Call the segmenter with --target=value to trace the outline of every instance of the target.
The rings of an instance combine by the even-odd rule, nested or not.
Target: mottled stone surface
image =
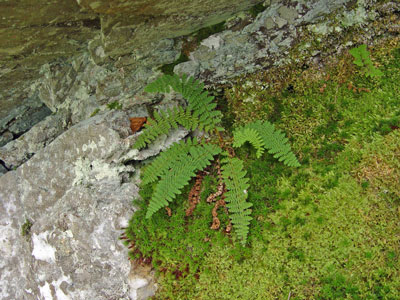
[[[47,112],[51,110],[53,114],[35,126],[28,132],[16,138],[16,135],[10,132],[18,120],[22,118],[16,113],[0,119],[0,143],[4,139],[8,144],[0,148],[0,158],[8,168],[16,168],[47,145],[72,125],[76,124],[97,112],[105,112],[111,109],[107,106],[112,103],[118,103],[125,111],[129,111],[131,117],[142,117],[148,115],[146,105],[158,100],[155,95],[147,96],[137,93],[160,72],[152,69],[161,64],[173,62],[179,55],[179,44],[175,44],[173,40],[166,39],[151,44],[126,57],[124,61],[117,62],[116,66],[98,65],[94,63],[89,54],[85,53],[69,60],[43,65],[41,69],[42,77],[30,85],[30,93],[36,95],[37,104],[29,106],[29,102],[16,108],[18,112],[25,111],[31,121],[35,114],[31,114],[36,106],[45,107]],[[41,99],[43,103],[39,101],[37,97]]]
[[[7,116],[11,110],[21,105],[23,101],[17,97],[18,93],[29,86],[40,74],[41,67],[47,63],[62,65],[67,59],[83,53],[88,49],[96,64],[109,63],[122,66],[131,65],[143,56],[142,48],[165,39],[173,38],[222,21],[239,11],[244,11],[261,0],[238,0],[234,1],[224,0],[130,0],[124,1],[110,0],[57,0],[49,1],[39,0],[35,1],[25,0],[0,0],[0,121],[2,112]],[[46,96],[52,100],[47,104],[52,111],[54,105],[60,102],[74,80],[75,70],[70,69],[65,75],[65,82],[62,86],[50,85],[54,93]],[[154,64],[164,59],[162,54],[160,59],[154,55]],[[0,141],[4,143],[9,140],[5,135]]]
[[[9,169],[15,168],[21,165],[36,153],[48,145],[59,135],[64,132],[67,125],[65,124],[66,116],[62,113],[49,116],[46,119],[32,127],[29,132],[1,147],[0,148],[0,159],[5,165]]]
[[[85,12],[76,2],[67,0],[47,1],[42,0],[34,1],[24,0],[18,1],[6,0],[0,2],[0,102],[0,112],[5,109],[4,100],[9,90],[13,88],[19,89],[27,81],[34,79],[38,76],[41,65],[56,59],[73,55],[85,49],[87,40],[95,36],[100,30],[100,21],[97,15],[90,12]]]
[[[288,52],[298,36],[298,32],[306,25],[321,21],[323,17],[339,9],[343,9],[348,0],[327,1],[323,0],[313,0],[311,1],[294,1],[289,5],[281,1],[268,1],[266,10],[259,14],[255,21],[238,31],[228,30],[214,35],[203,41],[201,45],[194,52],[190,53],[190,60],[176,66],[174,71],[179,74],[185,73],[201,79],[209,83],[215,82],[222,83],[240,75],[283,63]]]
[[[0,299],[26,299],[140,299],[141,295],[154,291],[149,278],[141,277],[136,274],[134,278],[129,277],[131,265],[127,257],[127,250],[118,239],[133,212],[131,200],[137,196],[138,188],[128,176],[135,171],[133,167],[124,165],[122,158],[130,149],[136,136],[130,136],[129,119],[127,114],[119,111],[113,111],[106,114],[102,114],[74,126],[57,138],[15,171],[11,171],[0,177],[0,279]],[[22,230],[28,219],[32,225]]]
[[[18,95],[21,99],[18,104],[9,110],[5,110],[0,112],[0,147],[20,136],[51,113],[48,107],[41,102],[37,95],[30,96],[21,94],[23,95]]]
[[[198,48],[190,53],[189,61],[176,65],[173,71],[179,74],[185,73],[200,79],[208,85],[228,83],[235,77],[260,70],[287,64],[289,60],[290,52],[294,47],[302,42],[301,38],[308,35],[314,38],[309,41],[313,43],[313,39],[322,42],[329,41],[332,45],[325,51],[327,55],[337,53],[340,49],[352,44],[341,45],[339,41],[342,32],[351,27],[358,28],[358,36],[353,37],[354,43],[365,43],[374,39],[374,35],[380,36],[384,34],[396,34],[398,27],[395,21],[391,21],[387,18],[390,10],[384,8],[398,7],[398,3],[393,2],[383,4],[373,0],[356,2],[345,0],[329,1],[323,0],[299,1],[288,2],[282,1],[266,1],[267,8],[257,16],[255,20],[240,30],[229,29],[211,36],[202,42]],[[386,19],[386,33],[385,26],[375,27],[372,22],[379,22],[379,18]],[[304,43],[304,48],[312,45]],[[393,14],[393,20],[398,19]],[[305,55],[312,56],[305,51]],[[314,52],[314,56],[320,53]]]

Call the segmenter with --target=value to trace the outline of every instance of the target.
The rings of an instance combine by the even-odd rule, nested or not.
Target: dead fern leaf
[[[191,216],[198,203],[200,202],[200,197],[201,185],[205,175],[205,172],[201,171],[200,170],[197,174],[195,183],[189,193],[188,198],[189,203],[189,207],[186,211],[186,216]]]
[[[140,130],[147,121],[147,118],[145,117],[133,117],[135,118],[130,118],[130,127],[132,131],[132,133],[134,133]]]

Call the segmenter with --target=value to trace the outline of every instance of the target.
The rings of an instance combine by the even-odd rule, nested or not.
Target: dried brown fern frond
[[[188,195],[189,207],[186,211],[186,216],[191,216],[198,203],[200,202],[200,197],[201,185],[205,175],[205,171],[199,171],[196,176],[196,180]]]

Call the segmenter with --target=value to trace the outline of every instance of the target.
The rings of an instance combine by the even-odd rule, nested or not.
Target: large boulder
[[[26,299],[140,299],[153,293],[155,288],[151,281],[151,277],[130,275],[131,264],[128,259],[126,247],[120,242],[119,238],[133,212],[132,199],[138,196],[138,188],[130,176],[136,170],[124,161],[131,159],[128,154],[138,155],[130,149],[135,136],[131,135],[129,116],[122,111],[110,111],[73,126],[15,171],[11,171],[0,177],[0,291],[0,299]]]

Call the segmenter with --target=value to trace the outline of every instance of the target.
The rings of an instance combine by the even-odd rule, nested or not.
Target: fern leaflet
[[[163,75],[148,85],[143,89],[147,92],[159,92],[166,93],[170,92],[171,88],[176,92],[181,94],[188,102],[188,108],[193,112],[195,116],[198,116],[202,125],[201,130],[210,131],[216,128],[216,125],[222,120],[222,113],[215,109],[217,104],[213,102],[214,97],[208,95],[208,94],[204,89],[204,84],[196,80],[192,77],[188,77],[184,74],[181,78],[176,74],[171,75]]]
[[[237,158],[226,158],[221,161],[222,165],[222,176],[227,189],[225,195],[228,209],[230,218],[236,233],[238,236],[243,246],[246,244],[250,221],[252,220],[251,213],[251,209],[252,203],[246,202],[247,196],[247,190],[249,186],[248,182],[248,178],[245,177],[246,173],[243,169],[243,161]]]
[[[242,146],[245,142],[248,142],[252,144],[256,149],[256,158],[260,158],[264,151],[264,143],[260,135],[255,129],[251,128],[244,128],[240,130],[236,130],[234,133],[234,138],[233,147],[238,147]]]
[[[181,141],[178,143],[174,143],[171,147],[164,151],[155,159],[147,166],[143,169],[142,176],[142,183],[143,185],[157,181],[160,177],[168,172],[175,164],[178,159],[181,155],[186,155],[189,151],[190,147],[198,145],[197,139],[189,139],[186,141]]]
[[[255,130],[259,135],[263,143],[263,147],[271,154],[280,161],[282,161],[286,165],[299,168],[300,164],[292,151],[285,134],[275,128],[274,125],[267,121],[263,122],[259,120],[248,124],[243,127],[239,128],[236,132],[236,136],[241,137],[241,134],[249,129]],[[251,140],[250,141],[254,146],[257,141],[250,136]],[[234,142],[237,143],[242,140],[240,138],[239,141]]]
[[[181,193],[182,188],[187,185],[191,178],[195,176],[197,171],[205,168],[214,158],[214,156],[220,153],[221,149],[217,146],[210,144],[194,144],[189,147],[180,153],[172,166],[164,170],[157,185],[156,186],[152,197],[150,201],[146,215],[146,218],[150,218],[153,214],[161,208],[168,205],[168,203],[173,201],[177,195]]]
[[[144,125],[145,129],[135,142],[134,148],[139,149],[144,148],[148,144],[154,141],[158,137],[163,134],[168,134],[172,128],[178,128],[178,125],[180,125],[187,129],[192,130],[199,127],[199,119],[194,115],[187,109],[185,110],[181,107],[175,108],[166,110],[166,112],[154,113],[154,119],[149,122],[150,123]]]

